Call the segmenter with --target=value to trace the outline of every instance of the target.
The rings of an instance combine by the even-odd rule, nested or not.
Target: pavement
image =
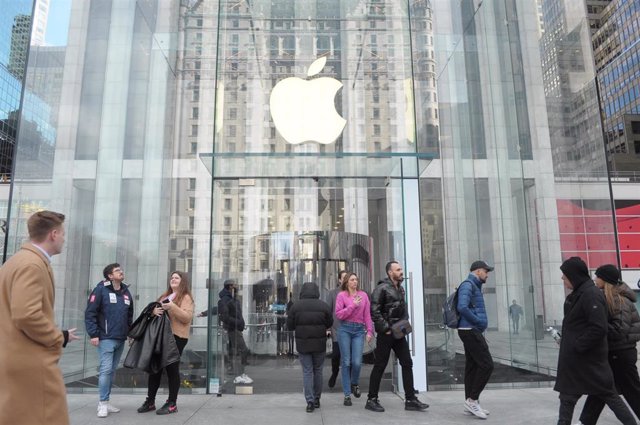
[[[68,401],[72,425],[112,424],[125,425],[133,424],[216,425],[241,424],[264,425],[330,425],[359,424],[376,425],[405,424],[478,424],[482,422],[494,424],[528,424],[533,425],[556,424],[559,401],[556,393],[550,388],[513,388],[509,389],[487,389],[482,394],[481,405],[491,413],[486,421],[463,413],[463,393],[459,391],[432,391],[418,395],[421,400],[430,404],[430,408],[423,412],[405,411],[403,401],[393,393],[381,393],[379,399],[387,412],[375,413],[364,409],[366,395],[359,399],[353,399],[353,407],[342,406],[342,396],[339,392],[323,394],[320,408],[312,413],[305,413],[306,404],[302,394],[223,395],[187,395],[179,396],[177,413],[159,417],[153,412],[140,414],[135,411],[144,400],[145,396],[143,392],[111,395],[111,403],[123,410],[118,413],[112,413],[106,418],[97,418],[96,413],[97,393],[69,394]],[[609,410],[605,409],[598,423],[604,425],[619,423]],[[577,405],[574,418],[576,424],[584,400],[584,396]],[[159,395],[158,400],[165,396]]]

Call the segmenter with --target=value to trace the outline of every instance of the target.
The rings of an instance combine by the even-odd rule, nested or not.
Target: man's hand
[[[77,328],[71,328],[73,329],[68,329],[68,342],[69,342],[80,339],[80,337],[76,335]]]
[[[99,343],[99,338],[97,337],[93,338],[91,338],[90,341],[91,345],[96,346],[94,347],[98,347]]]

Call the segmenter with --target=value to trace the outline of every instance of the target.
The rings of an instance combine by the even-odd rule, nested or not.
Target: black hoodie
[[[588,268],[585,262],[579,257],[571,257],[563,262],[560,268],[564,275],[568,278],[572,285],[574,290],[578,289],[578,287],[587,281],[591,280],[589,273]]]
[[[224,287],[219,293],[218,312],[218,316],[225,330],[230,331],[243,331],[245,327],[245,322],[242,314],[241,305],[238,299],[234,297],[231,291]]]
[[[326,331],[330,329],[333,323],[333,315],[327,303],[319,299],[319,290],[317,285],[312,282],[306,282],[303,285],[300,295],[300,300],[294,303],[289,311],[287,321],[287,325],[290,330],[295,330],[296,347],[299,353],[320,353],[326,351]]]

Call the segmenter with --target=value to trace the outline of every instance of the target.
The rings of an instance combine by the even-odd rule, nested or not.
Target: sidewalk
[[[111,402],[122,409],[121,413],[110,414],[108,418],[98,418],[96,414],[97,394],[68,394],[68,400],[72,425],[109,424],[127,425],[132,424],[178,424],[201,425],[207,424],[296,425],[304,424],[323,425],[363,424],[372,425],[409,424],[479,424],[485,421],[463,414],[463,394],[459,391],[437,391],[419,395],[421,400],[432,405],[426,412],[405,412],[402,400],[392,393],[381,393],[380,401],[387,411],[380,414],[364,410],[366,395],[359,399],[354,399],[353,407],[343,407],[342,395],[336,392],[322,395],[321,408],[313,413],[306,413],[302,394],[279,394],[246,396],[226,395],[218,398],[214,395],[184,395],[178,399],[178,413],[160,417],[154,413],[138,414],[135,409],[144,401],[144,394],[113,395]],[[506,424],[555,425],[557,420],[558,401],[557,394],[550,388],[514,389],[485,390],[482,395],[482,406],[492,412],[485,423]],[[610,425],[620,423],[606,408],[597,424]],[[584,396],[578,404],[574,418],[576,424],[584,400]]]

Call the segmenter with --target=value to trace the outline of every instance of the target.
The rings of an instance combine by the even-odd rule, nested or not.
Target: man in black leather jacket
[[[405,291],[401,284],[404,279],[402,266],[396,261],[390,261],[386,266],[387,278],[380,280],[371,297],[371,315],[377,335],[375,354],[375,363],[371,373],[368,398],[365,408],[375,412],[384,412],[384,408],[379,404],[378,395],[381,380],[392,350],[393,350],[400,363],[402,371],[402,377],[405,394],[405,410],[422,411],[428,408],[428,404],[420,402],[415,395],[413,380],[412,361],[409,347],[406,337],[395,339],[391,331],[391,325],[400,320],[408,320],[408,309],[405,300]]]

